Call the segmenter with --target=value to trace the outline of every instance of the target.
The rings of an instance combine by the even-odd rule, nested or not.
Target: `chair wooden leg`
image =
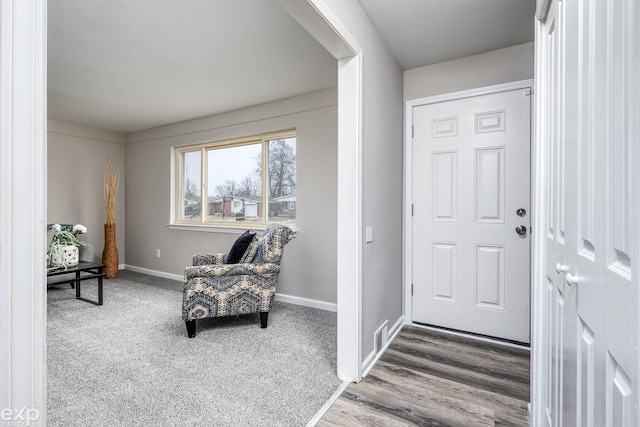
[[[191,338],[195,337],[196,333],[196,320],[186,320],[185,322],[187,330],[188,336],[190,338]]]
[[[261,328],[267,328],[268,312],[260,312]]]

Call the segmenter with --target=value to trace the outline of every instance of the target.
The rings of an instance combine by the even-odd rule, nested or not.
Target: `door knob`
[[[580,277],[576,275],[573,275],[569,273],[567,273],[565,277],[567,283],[571,286],[577,285],[581,283],[583,279]]]
[[[527,227],[523,225],[519,225],[517,226],[516,226],[515,230],[518,235],[522,236],[526,235],[527,229]]]
[[[556,272],[559,274],[568,272],[570,269],[571,268],[567,265],[563,265],[558,262],[555,267]]]

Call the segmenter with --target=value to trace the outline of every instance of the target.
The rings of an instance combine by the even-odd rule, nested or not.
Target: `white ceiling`
[[[535,0],[358,0],[403,69],[407,70],[532,41],[534,37],[534,24]]]
[[[48,0],[48,101],[50,118],[125,133],[220,113],[337,86],[337,62],[274,0],[134,0]],[[359,0],[365,10],[404,70],[527,42],[533,40],[534,0]]]
[[[50,118],[124,133],[210,115],[337,86],[337,63],[275,0],[80,0],[48,0],[48,102]]]

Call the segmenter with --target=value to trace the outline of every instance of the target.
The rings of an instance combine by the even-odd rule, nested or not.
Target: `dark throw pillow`
[[[226,264],[235,264],[239,262],[250,244],[254,238],[255,234],[247,230],[237,238],[229,252],[226,260]]]

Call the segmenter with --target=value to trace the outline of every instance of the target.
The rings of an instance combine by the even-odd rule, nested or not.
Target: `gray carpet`
[[[182,283],[122,270],[119,278],[104,281],[105,305],[96,306],[74,299],[75,292],[67,285],[51,287],[48,292],[47,349],[47,409],[49,426],[305,426],[341,383],[336,377],[336,313],[276,302],[270,314],[268,329],[261,329],[258,315],[203,320],[198,322],[196,338],[188,339],[181,315]],[[94,297],[96,285],[85,281],[83,296]]]

